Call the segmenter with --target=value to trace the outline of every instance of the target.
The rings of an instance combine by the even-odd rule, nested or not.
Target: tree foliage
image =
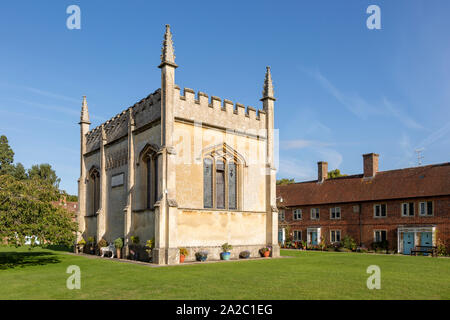
[[[25,167],[21,164],[23,163],[17,163],[14,167],[14,168],[10,174],[14,177],[19,180],[23,180],[28,179],[28,176]]]
[[[276,181],[276,184],[279,185],[288,185],[296,182],[294,181],[296,180],[292,179],[282,178],[284,179],[280,179]]]
[[[332,179],[340,177],[347,176],[346,174],[341,174],[340,170],[338,169],[334,169],[336,170],[329,171],[328,174],[328,179]]]
[[[1,135],[3,136],[0,136],[0,174],[5,174],[10,173],[13,167],[14,155],[14,153],[12,149],[9,145],[7,137],[5,135]]]
[[[78,196],[76,195],[70,195],[66,193],[65,194],[67,203],[68,202],[77,202],[78,200]]]
[[[23,180],[19,180],[10,175],[0,175],[0,239],[5,240],[10,244],[18,246],[24,245],[28,237],[34,237],[38,240],[40,244],[62,244],[69,245],[74,242],[77,225],[72,214],[63,208],[56,206],[51,202],[59,200],[61,195],[59,190],[53,185],[44,180],[36,178]],[[32,240],[31,245],[37,245]]]
[[[44,181],[49,183],[57,188],[59,187],[60,180],[61,179],[57,177],[56,173],[52,168],[50,164],[40,164],[38,165],[32,165],[32,166],[28,171],[28,177],[31,179],[38,178]]]

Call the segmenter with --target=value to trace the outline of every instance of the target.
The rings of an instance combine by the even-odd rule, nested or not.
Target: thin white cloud
[[[324,76],[319,72],[317,71],[311,74],[322,86],[344,106],[351,112],[357,116],[363,119],[367,119],[370,115],[378,113],[377,109],[371,106],[369,103],[359,96],[357,94],[349,95],[344,94],[338,89]]]
[[[433,132],[416,146],[416,149],[421,148],[425,148],[431,145],[442,138],[448,138],[450,135],[450,122],[449,122],[439,129]]]
[[[400,109],[387,99],[383,97],[383,103],[389,113],[396,118],[407,127],[409,128],[416,129],[423,129],[423,126],[421,125],[405,113],[400,110]]]
[[[66,114],[72,116],[80,116],[80,111],[75,110],[75,109],[62,106],[58,106],[47,104],[39,103],[37,102],[20,99],[13,99],[15,98],[9,100],[11,100],[20,103],[25,104],[47,110],[49,110],[57,112]],[[103,121],[107,120],[103,117],[96,116],[95,114],[90,114],[90,118],[102,121]]]
[[[334,145],[331,143],[312,140],[298,139],[294,140],[287,140],[281,141],[281,149],[288,150],[296,149],[300,149],[310,147],[326,147]]]
[[[323,158],[319,160],[327,161],[330,169],[339,168],[343,161],[343,156],[337,151],[333,149],[329,148],[319,148],[315,151]]]
[[[40,103],[26,100],[18,99],[10,99],[13,101],[24,104],[37,107],[42,109],[54,111],[71,115],[79,116],[81,113],[73,109],[61,106],[57,106],[53,105],[45,104]]]
[[[415,164],[413,160],[414,153],[414,149],[412,145],[411,141],[409,137],[406,133],[403,132],[398,141],[399,148],[400,154],[399,156],[395,157],[397,160],[396,167],[400,166],[407,167],[414,166]]]
[[[309,73],[326,89],[326,91],[330,94],[339,102],[351,112],[360,118],[365,120],[369,118],[369,116],[393,116],[405,126],[412,129],[423,129],[423,126],[416,121],[410,116],[404,112],[397,106],[386,98],[383,98],[380,105],[375,105],[368,102],[357,94],[345,94],[335,86],[324,76],[318,71]]]
[[[70,123],[62,121],[46,118],[32,115],[24,113],[14,112],[6,110],[5,111],[6,107],[5,109],[0,109],[0,113],[2,113],[7,114],[11,116],[15,116],[19,118],[27,118],[36,120],[40,121],[44,121],[48,122],[65,126],[70,125]]]
[[[312,164],[306,164],[294,159],[288,157],[284,157],[284,158],[280,160],[280,166],[278,172],[278,177],[284,177],[295,178],[296,181],[309,180],[315,179],[316,177],[315,175],[316,171]]]
[[[68,101],[77,103],[81,103],[81,97],[80,99],[76,99],[71,97],[66,97],[68,96],[58,94],[43,90],[31,87],[28,87],[24,86],[23,88],[28,91],[39,95],[56,99]]]
[[[331,134],[332,130],[321,122],[317,120],[309,120],[311,121],[305,130],[305,134],[312,135],[312,136],[323,135]]]
[[[339,168],[343,161],[343,156],[337,151],[331,148],[317,145],[318,144],[313,144],[309,141],[298,140],[291,144],[296,147],[308,149],[308,154],[313,156],[316,161],[307,161],[298,159],[291,156],[281,156],[278,177],[290,178],[294,178],[298,181],[313,180],[317,179],[317,169],[316,165],[317,161],[324,161],[328,162],[330,171],[332,169]]]

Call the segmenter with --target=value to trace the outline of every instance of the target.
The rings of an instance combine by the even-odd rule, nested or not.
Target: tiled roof
[[[385,200],[418,197],[425,197],[446,195],[450,195],[450,162],[446,163],[395,170],[377,172],[374,178],[363,178],[363,174],[342,177],[333,179],[328,179],[320,183],[313,181],[297,183],[281,186],[277,186],[277,197],[283,197],[283,202],[279,205],[288,206],[293,206],[352,202]]]

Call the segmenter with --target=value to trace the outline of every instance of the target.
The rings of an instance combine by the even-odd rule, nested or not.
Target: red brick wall
[[[286,224],[291,225],[291,231],[296,230],[302,230],[302,240],[307,240],[307,227],[321,227],[321,234],[329,244],[330,240],[330,230],[335,229],[341,230],[341,238],[348,234],[359,243],[369,247],[374,240],[374,230],[386,230],[390,249],[397,248],[397,228],[400,226],[435,226],[438,232],[437,237],[443,241],[450,250],[450,196],[444,197],[421,198],[394,200],[375,202],[369,202],[338,204],[332,204],[313,206],[304,206],[285,208],[285,221],[279,221],[279,226],[282,227]],[[419,216],[419,202],[429,201],[433,201],[434,216],[426,217]],[[414,202],[414,216],[410,217],[403,217],[401,214],[401,204],[405,202]],[[374,205],[383,203],[387,204],[387,217],[374,218]],[[337,220],[330,219],[330,207],[341,207],[341,219]],[[320,208],[320,218],[318,221],[310,219],[310,208]],[[293,209],[302,209],[302,220],[298,221],[293,220]],[[353,206],[361,206],[361,217],[358,212],[353,212]],[[361,220],[361,233],[360,230],[360,218]]]

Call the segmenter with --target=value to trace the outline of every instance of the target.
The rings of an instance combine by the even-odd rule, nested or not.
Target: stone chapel
[[[102,238],[111,243],[117,238],[124,238],[125,253],[128,252],[131,236],[138,236],[143,246],[148,239],[154,239],[153,262],[159,264],[179,264],[179,248],[186,248],[189,253],[185,260],[194,260],[196,251],[205,250],[209,252],[208,259],[219,259],[222,244],[227,242],[233,246],[231,254],[235,259],[243,250],[249,250],[252,257],[258,256],[259,249],[266,246],[272,246],[272,256],[279,256],[278,235],[278,215],[276,206],[274,152],[274,96],[270,67],[266,69],[262,95],[262,111],[236,103],[187,88],[182,91],[175,83],[175,72],[177,68],[170,26],[166,25],[161,57],[161,87],[143,99],[99,126],[91,130],[86,97],[83,97],[80,122],[81,132],[79,195],[79,230],[78,239],[92,237],[98,242]]]

